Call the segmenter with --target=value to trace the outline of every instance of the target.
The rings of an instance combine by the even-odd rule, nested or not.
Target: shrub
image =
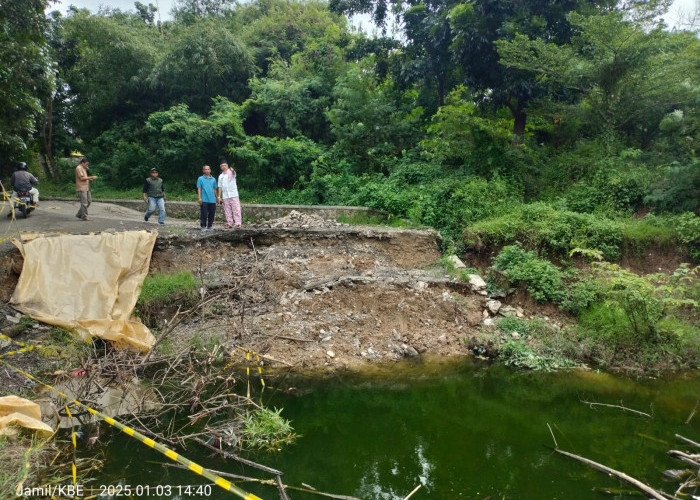
[[[582,279],[569,284],[565,287],[559,303],[560,307],[564,310],[578,316],[585,310],[592,305],[600,301],[603,293],[602,285],[600,281],[588,275]]]
[[[264,407],[246,414],[243,418],[242,439],[244,446],[250,449],[258,449],[266,451],[280,451],[282,446],[292,443],[297,438],[289,421],[281,417],[281,409],[271,410]]]
[[[697,364],[696,354],[700,345],[700,331],[697,327],[698,319],[698,300],[700,296],[699,269],[683,265],[671,275],[657,274],[641,276],[607,263],[595,263],[594,272],[601,287],[600,300],[580,312],[580,323],[583,337],[594,339],[599,349],[600,361],[611,365],[624,353],[626,363],[639,365],[642,359],[649,360],[656,356],[673,357],[675,364]]]
[[[686,212],[679,217],[676,226],[679,240],[684,244],[687,245],[690,256],[695,260],[700,260],[700,218],[690,212]]]
[[[529,346],[522,340],[509,340],[501,348],[499,352],[499,357],[507,366],[511,366],[539,371],[552,371],[556,369],[576,366],[575,362],[564,356],[548,353],[539,353]]]
[[[482,220],[467,228],[463,235],[465,246],[474,248],[478,243],[494,246],[522,242],[526,247],[548,252],[564,258],[574,248],[596,249],[601,251],[606,259],[613,260],[619,258],[621,244],[623,240],[622,230],[623,224],[599,215],[579,213],[556,209],[552,205],[542,202],[516,206],[506,214]]]
[[[538,258],[534,252],[524,250],[518,246],[512,245],[505,247],[494,260],[493,264],[495,268],[505,273],[511,284],[526,284],[529,292],[537,302],[555,301],[561,296],[562,274],[558,268],[548,261]]]

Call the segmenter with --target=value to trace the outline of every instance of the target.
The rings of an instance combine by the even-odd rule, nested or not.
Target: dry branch
[[[650,497],[657,500],[666,500],[666,496],[662,493],[656,490],[636,479],[626,474],[581,456],[556,448],[555,449],[556,452],[565,456],[572,458],[606,474],[616,477],[641,491]]]
[[[698,443],[682,436],[678,434],[675,434],[675,437],[683,441],[696,447],[700,448],[700,443]]]
[[[602,403],[598,403],[586,401],[580,401],[583,403],[588,405],[592,408],[594,406],[599,406],[613,408],[621,409],[621,410],[640,415],[649,418],[653,418],[650,414],[629,408],[622,405],[615,405]]]

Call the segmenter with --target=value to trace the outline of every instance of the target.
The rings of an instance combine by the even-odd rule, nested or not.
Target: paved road
[[[21,233],[43,232],[48,233],[73,233],[77,234],[110,230],[118,231],[140,229],[149,229],[166,230],[170,227],[189,228],[194,228],[198,225],[197,221],[167,218],[165,226],[157,225],[157,215],[152,216],[148,223],[143,220],[145,209],[141,212],[107,203],[93,202],[89,209],[89,215],[90,221],[82,221],[76,218],[79,205],[78,200],[74,202],[58,201],[42,201],[39,207],[25,219],[19,214],[17,219],[13,220],[6,217],[8,206],[4,207],[0,215],[0,248],[5,251],[13,246],[9,240]]]

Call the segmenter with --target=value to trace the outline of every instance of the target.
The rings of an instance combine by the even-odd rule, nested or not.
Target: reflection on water
[[[304,482],[322,491],[368,499],[403,499],[420,483],[422,487],[411,499],[586,499],[611,498],[593,488],[621,486],[617,481],[552,452],[550,426],[561,448],[594,459],[671,493],[679,485],[664,482],[662,471],[683,466],[665,454],[671,448],[683,447],[674,436],[675,432],[696,441],[700,440],[700,414],[686,426],[685,422],[700,394],[700,381],[696,372],[666,380],[633,380],[606,374],[575,372],[548,374],[513,372],[503,367],[464,363],[453,366],[398,365],[385,372],[378,371],[369,376],[345,376],[330,380],[305,380],[279,376],[265,393],[267,406],[284,408],[283,416],[291,420],[300,437],[294,445],[278,455],[256,455],[251,458],[283,471],[285,484],[300,486]],[[106,454],[112,458],[99,482],[119,480],[155,484],[194,484],[202,479],[158,466],[167,460],[123,436],[116,436]],[[237,463],[225,462],[207,453],[196,454],[191,448],[185,455],[212,469],[251,476],[254,472]],[[611,408],[591,407],[581,401],[619,404],[652,414],[652,419]],[[274,488],[248,483],[241,485],[264,499],[279,498]],[[290,497],[297,500],[320,498],[306,493],[290,491]],[[290,386],[305,389],[294,397],[283,391]],[[229,498],[228,493],[216,491],[211,498]]]
[[[393,488],[388,489],[384,489],[384,483],[380,470],[385,466],[389,468],[388,474],[399,477],[403,482],[409,479],[405,477],[406,468],[410,470],[414,468],[419,471],[416,478],[416,483],[424,487],[432,487],[432,482],[430,476],[432,470],[434,466],[426,459],[422,444],[416,444],[414,451],[414,456],[409,458],[407,467],[403,468],[396,459],[389,460],[387,464],[381,464],[377,462],[373,462],[368,469],[360,479],[360,484],[357,495],[361,498],[388,500],[403,500],[408,494],[404,491],[394,491]]]

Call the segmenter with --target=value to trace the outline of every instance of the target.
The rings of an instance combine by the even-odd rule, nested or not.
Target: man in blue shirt
[[[203,165],[203,175],[198,178],[197,182],[198,202],[200,206],[200,226],[202,231],[208,230],[212,230],[213,223],[216,209],[216,197],[215,192],[217,188],[217,181],[211,174],[211,168],[207,165]]]

